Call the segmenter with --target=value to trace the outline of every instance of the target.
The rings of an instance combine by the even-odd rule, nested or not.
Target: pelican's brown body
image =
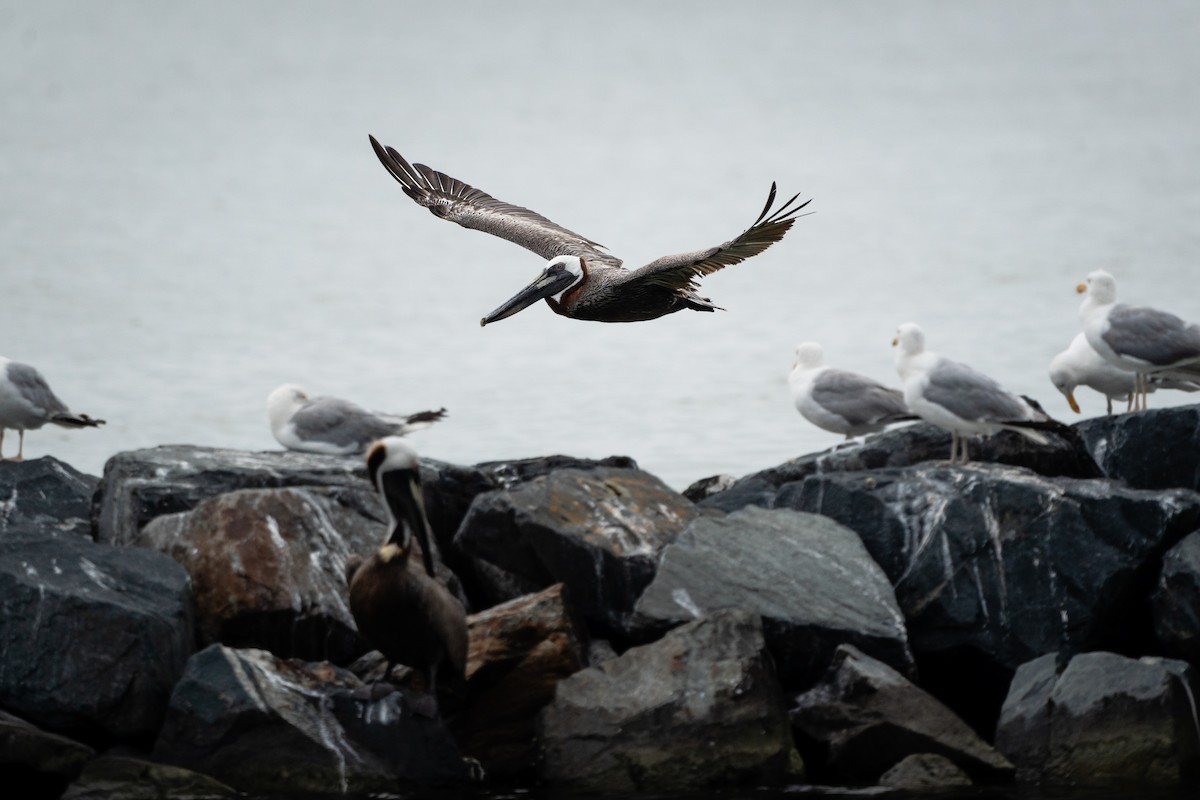
[[[468,640],[465,609],[460,601],[435,577],[428,524],[423,507],[418,462],[414,450],[398,436],[377,441],[367,453],[367,470],[389,513],[392,526],[384,546],[348,572],[350,609],[362,636],[387,659],[389,675],[393,664],[403,664],[425,673],[430,692],[436,692],[437,676],[449,673],[456,684],[464,680]],[[414,558],[414,540],[418,540],[422,557]]]
[[[427,575],[419,560],[411,558],[412,550],[404,551],[397,545],[388,543],[359,566],[350,582],[350,608],[362,635],[392,664],[404,664],[423,671],[432,679],[432,674],[450,674],[460,680],[464,678],[468,643],[464,610],[460,602],[441,583]]]

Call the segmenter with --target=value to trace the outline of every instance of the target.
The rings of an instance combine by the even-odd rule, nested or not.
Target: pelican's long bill
[[[492,312],[481,319],[481,326],[501,320],[513,315],[542,299],[553,296],[565,290],[579,280],[579,276],[568,271],[547,268],[528,285],[507,301]]]
[[[388,542],[407,550],[415,539],[420,546],[426,571],[433,578],[435,574],[428,524],[425,516],[419,465],[414,451],[397,437],[389,437],[374,444],[367,456],[368,476],[382,495],[393,525]]]

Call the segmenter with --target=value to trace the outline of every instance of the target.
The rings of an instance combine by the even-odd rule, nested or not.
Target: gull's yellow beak
[[[1087,287],[1086,283],[1082,282],[1076,285],[1076,292],[1080,294],[1087,292]]]
[[[893,338],[891,341],[891,345],[894,347],[898,345],[898,336]]]
[[[1071,409],[1076,413],[1081,413],[1080,408],[1076,400],[1073,395],[1073,392],[1069,392],[1066,394],[1066,398]]]

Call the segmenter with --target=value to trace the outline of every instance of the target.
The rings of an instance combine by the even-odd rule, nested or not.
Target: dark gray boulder
[[[1184,488],[1200,492],[1200,404],[1087,419],[1076,426],[1105,476],[1121,481],[1134,488],[1149,489]]]
[[[876,783],[881,775],[908,756],[919,754],[943,755],[978,783],[1000,783],[1012,780],[1015,768],[948,708],[887,665],[869,657],[848,644],[838,648],[822,682],[797,698],[789,714],[796,740],[815,779],[854,784]]]
[[[22,462],[0,461],[0,538],[11,530],[36,530],[47,536],[75,535],[93,538],[92,523],[92,504],[99,478],[79,472],[69,465],[50,456]]]
[[[773,511],[750,507],[723,517],[698,518],[662,552],[657,572],[635,606],[634,628],[653,635],[721,608],[736,607],[761,615],[765,638],[784,688],[800,688],[818,680],[838,645],[848,642],[910,676],[915,672],[904,623],[890,582],[867,552],[857,534],[827,517],[781,509]]]
[[[453,543],[457,550],[513,573],[541,588],[560,581],[566,585],[568,598],[585,618],[607,630],[625,631],[636,599],[653,576],[658,554],[699,513],[694,505],[654,476],[639,470],[600,467],[592,470],[561,469],[513,487],[480,495],[473,503]]]
[[[1021,765],[1021,774],[1050,785],[1150,787],[1193,786],[1200,777],[1200,728],[1196,717],[1195,694],[1197,689],[1195,672],[1183,662],[1157,658],[1132,659],[1112,653],[1096,652],[1075,655],[1055,679],[1049,693],[1043,688],[1049,674],[1046,662],[1030,671],[1037,684],[1013,685],[1025,696],[1006,703],[997,731],[997,744]],[[1022,738],[1032,729],[1037,735],[1027,740]]]
[[[0,541],[0,705],[42,728],[93,744],[119,742],[146,743],[157,731],[172,689],[194,647],[191,586],[185,569],[167,556],[145,550],[116,548],[74,536],[58,537],[11,534]]]
[[[1155,632],[1166,653],[1185,660],[1200,668],[1200,530],[1187,536],[1164,556],[1158,580],[1151,597]]]
[[[748,505],[774,507],[778,490],[787,484],[800,481],[810,476],[839,472],[854,472],[904,467],[927,462],[945,462],[949,457],[950,439],[948,432],[926,423],[914,423],[840,444],[823,452],[804,455],[780,465],[742,477],[727,488],[698,501],[700,506],[730,512]],[[972,461],[1025,467],[1042,475],[1084,478],[1099,477],[1103,474],[1091,456],[1081,436],[1073,429],[1067,429],[1067,438],[1053,437],[1049,445],[1041,446],[1016,433],[1007,431],[970,442]]]
[[[994,746],[1016,766],[1018,780],[1027,783],[1040,781],[1051,741],[1051,697],[1063,665],[1057,653],[1048,653],[1022,665],[1017,669],[1002,707],[994,738]]]
[[[540,729],[544,755],[543,778],[553,788],[585,792],[622,793],[692,790],[739,783],[780,781],[796,762],[780,691],[763,641],[759,615],[728,608],[679,627],[654,644],[632,648],[619,657],[575,674],[559,683],[554,701],[540,715]]]
[[[243,792],[274,795],[304,793],[399,792],[417,787],[461,783],[469,776],[453,741],[439,719],[415,711],[405,692],[395,691],[378,696],[347,671],[323,662],[311,663],[280,659],[262,650],[235,650],[214,644],[194,655],[172,695],[168,711],[153,751],[154,760],[206,774]]]
[[[1144,652],[1154,646],[1148,597],[1162,554],[1200,524],[1200,494],[1184,490],[1140,491],[1112,481],[1046,478],[1020,468],[979,464],[964,467],[932,464],[900,469],[812,476],[779,491],[778,505],[826,515],[855,530],[894,585],[923,681],[978,729],[991,732],[1014,669],[1022,663],[1048,652],[1072,653],[1101,647],[1126,652]],[[954,676],[968,669],[977,678],[965,692],[956,695]]]
[[[0,774],[13,786],[20,786],[25,797],[58,797],[77,776],[95,755],[95,749],[66,737],[44,731],[13,715],[0,711]]]

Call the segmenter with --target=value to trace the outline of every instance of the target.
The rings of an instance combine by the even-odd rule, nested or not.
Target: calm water
[[[37,365],[70,406],[110,421],[99,430],[30,433],[25,455],[53,454],[94,475],[118,451],[178,442],[252,449],[277,449],[265,422],[265,395],[284,380],[394,412],[446,406],[449,419],[413,438],[426,455],[461,463],[554,453],[596,457],[624,453],[677,488],[718,471],[740,475],[838,442],[797,415],[785,384],[796,342],[821,340],[829,362],[895,382],[890,340],[898,322],[921,322],[933,349],[973,364],[1067,419],[1072,414],[1046,378],[1046,364],[1078,331],[1076,283],[1097,266],[1115,273],[1122,297],[1200,321],[1200,5],[1189,2],[1004,2],[700,3],[496,4],[221,2],[187,6],[154,2],[0,3],[0,243],[0,354]],[[484,330],[477,321],[534,275],[541,259],[511,244],[437,220],[410,202],[373,157],[368,132],[417,159],[601,241],[632,265],[731,239],[757,215],[770,182],[814,198],[809,215],[768,253],[704,279],[703,291],[729,310],[620,326],[564,320],[540,305]],[[1185,403],[1189,396],[1154,395],[1152,406]],[[1103,400],[1087,394],[1084,413],[1103,412]]]

